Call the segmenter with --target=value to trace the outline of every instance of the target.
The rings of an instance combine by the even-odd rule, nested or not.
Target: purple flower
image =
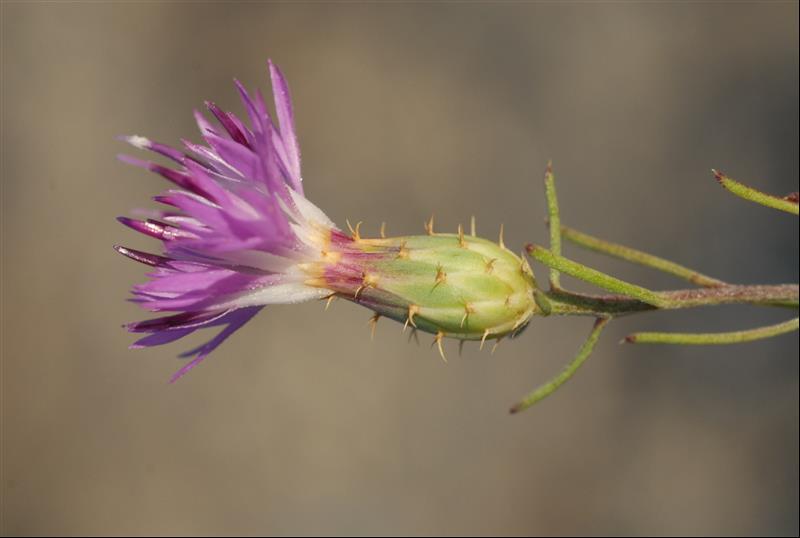
[[[177,186],[153,198],[169,208],[145,220],[118,218],[125,225],[162,242],[163,254],[157,255],[117,246],[117,252],[153,268],[148,281],[133,287],[134,301],[150,312],[169,312],[165,316],[128,324],[128,331],[147,334],[132,345],[133,349],[170,343],[203,328],[224,327],[207,343],[182,355],[192,359],[171,378],[175,382],[266,306],[339,296],[375,311],[374,322],[381,315],[433,334],[443,356],[441,340],[444,336],[467,340],[498,339],[523,328],[535,312],[532,277],[526,262],[504,247],[501,239],[499,244],[472,236],[434,233],[431,221],[424,236],[361,238],[357,228],[346,235],[303,194],[300,158],[288,85],[277,66],[268,63],[273,89],[277,124],[272,122],[261,94],[251,95],[236,81],[250,124],[208,102],[207,107],[219,125],[214,127],[200,112],[195,116],[206,145],[184,141],[183,151],[135,135],[123,138],[134,147],[151,151],[174,162],[173,168],[123,155],[124,162],[154,171]]]
[[[173,382],[190,370],[267,304],[294,303],[324,297],[332,291],[303,284],[309,278],[297,265],[319,260],[322,242],[329,241],[330,231],[336,228],[323,212],[303,196],[299,150],[288,86],[279,69],[270,61],[269,69],[273,87],[277,125],[272,122],[261,94],[250,95],[237,80],[236,84],[249,118],[249,125],[210,102],[205,104],[220,126],[214,126],[198,111],[195,116],[206,145],[184,141],[183,152],[136,135],[123,138],[132,145],[161,155],[175,162],[172,168],[122,155],[120,160],[154,171],[177,186],[154,198],[170,208],[156,213],[148,220],[138,220],[120,216],[119,221],[139,232],[162,241],[164,255],[154,255],[116,245],[117,252],[153,268],[148,281],[133,288],[134,301],[150,312],[172,312],[173,314],[126,325],[130,332],[149,333],[131,346],[137,348],[165,344],[203,328],[224,327],[218,335],[205,344],[182,355],[193,358],[172,377]]]

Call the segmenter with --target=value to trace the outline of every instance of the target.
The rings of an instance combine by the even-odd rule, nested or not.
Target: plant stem
[[[579,246],[618,258],[662,271],[684,279],[703,287],[724,287],[730,285],[720,280],[710,277],[686,267],[662,258],[628,247],[596,238],[588,234],[563,226],[561,236]],[[797,301],[777,301],[762,303],[766,306],[797,307]]]
[[[641,343],[659,344],[708,345],[733,344],[763,339],[795,331],[800,327],[800,317],[774,325],[747,330],[719,333],[672,333],[644,332],[631,334],[625,338],[624,342],[640,344]]]
[[[547,163],[545,186],[550,228],[550,249],[530,244],[526,246],[527,254],[550,269],[550,291],[544,292],[534,283],[534,299],[542,315],[590,315],[596,318],[594,327],[574,358],[559,374],[530,393],[510,409],[511,414],[523,411],[551,394],[572,377],[591,354],[603,329],[611,319],[618,316],[651,310],[678,309],[728,304],[747,304],[763,306],[780,306],[798,309],[798,284],[768,285],[731,285],[676,263],[635,249],[600,239],[561,225],[551,163]],[[664,272],[699,285],[701,289],[675,290],[656,292],[616,278],[561,256],[561,236],[581,247]],[[631,334],[624,341],[631,343],[685,344],[698,345],[731,344],[763,339],[798,330],[800,317],[779,324],[747,330],[719,333],[680,333],[644,332]],[[798,215],[798,193],[780,198],[743,185],[714,170],[715,176],[722,186],[739,197],[772,208]],[[560,272],[614,293],[614,295],[593,295],[571,292],[560,288]]]
[[[656,306],[622,295],[593,295],[573,292],[562,289],[546,292],[551,308],[551,314],[558,315],[584,315],[596,317],[615,317],[640,312],[658,310]]]
[[[713,287],[726,285],[723,281],[713,278],[681,265],[647,253],[622,245],[604,240],[565,226],[561,226],[561,234],[563,238],[581,247],[624,260],[661,271],[704,287]]]
[[[548,162],[544,179],[549,221],[551,223],[550,228],[550,249],[554,255],[561,256],[561,236],[560,215],[555,186],[555,178],[552,169],[552,163]],[[556,289],[560,287],[560,275],[558,269],[550,267],[550,286]]]
[[[729,285],[713,288],[667,291],[658,293],[664,302],[660,307],[668,309],[689,308],[699,306],[731,304],[749,304],[763,306],[773,305],[779,303],[784,306],[798,308],[798,284],[782,284],[780,285]]]
[[[522,411],[530,407],[551,394],[573,376],[591,354],[602,331],[610,319],[608,318],[598,318],[595,323],[589,335],[572,361],[556,376],[533,391],[510,409],[510,413],[514,414]]]
[[[658,294],[639,286],[631,284],[586,266],[562,257],[538,245],[527,245],[526,250],[533,258],[547,266],[558,270],[568,275],[588,282],[608,291],[623,294],[654,306],[661,306],[664,301]]]
[[[726,189],[733,194],[746,200],[768,207],[790,213],[795,215],[799,215],[799,207],[797,201],[786,197],[780,197],[765,193],[734,180],[723,173],[715,170],[712,170],[718,182]]]
[[[552,305],[552,313],[561,314],[576,314],[585,308],[584,313],[589,315],[630,313],[650,309],[679,309],[710,305],[733,304],[750,304],[764,306],[772,306],[776,304],[793,308],[798,308],[798,284],[744,286],[740,285],[726,285],[709,288],[678,290],[657,292],[626,282],[581,264],[554,254],[541,246],[529,245],[525,248],[533,258],[549,267],[555,267],[564,273],[604,289],[625,296],[592,296],[553,290],[547,295],[551,302],[560,303]],[[645,308],[631,300],[648,304],[651,308]]]
[[[656,305],[623,295],[593,295],[571,292],[564,290],[554,290],[547,293],[551,308],[551,314],[560,315],[618,316],[653,310],[671,310],[728,304],[747,304],[759,306],[773,306],[777,304],[793,308],[798,308],[798,285],[794,284],[767,286],[762,285],[748,286],[730,285],[714,288],[676,290],[654,293],[661,298],[661,303]]]

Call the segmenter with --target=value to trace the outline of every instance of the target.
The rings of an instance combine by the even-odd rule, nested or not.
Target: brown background
[[[563,391],[524,415],[509,418],[505,409],[518,397],[561,368],[589,329],[589,319],[537,319],[523,336],[490,355],[470,345],[445,366],[427,343],[407,344],[398,324],[383,323],[370,343],[366,310],[339,302],[326,314],[318,303],[267,309],[179,384],[165,383],[180,363],[173,357],[200,339],[135,353],[119,324],[145,316],[125,300],[128,287],[143,279],[144,269],[113,253],[111,244],[157,248],[113,221],[166,186],[157,177],[116,162],[117,134],[136,133],[175,144],[182,136],[198,140],[190,112],[207,98],[241,112],[231,78],[267,89],[266,57],[280,63],[293,89],[308,195],[337,221],[364,220],[362,231],[374,233],[383,219],[394,234],[419,232],[430,213],[448,230],[476,214],[480,232],[492,238],[503,221],[508,245],[546,240],[541,175],[547,159],[554,159],[566,223],[684,262],[721,278],[741,283],[798,281],[797,219],[734,199],[717,186],[708,170],[715,166],[768,191],[782,193],[798,189],[798,3],[726,4],[446,4],[68,3],[2,4],[3,532],[26,534],[262,534],[548,534],[798,534],[798,336],[723,348],[623,347],[616,342],[633,329],[725,330],[778,321],[789,313],[738,308],[646,316],[612,324],[594,357]],[[683,285],[668,277],[569,249],[568,254],[625,278],[660,289]]]

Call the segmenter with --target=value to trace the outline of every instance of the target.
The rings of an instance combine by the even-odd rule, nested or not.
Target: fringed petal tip
[[[148,168],[148,162],[129,155],[122,153],[116,155],[117,159],[122,162],[133,166],[137,166],[143,168]]]
[[[162,256],[117,245],[113,249],[126,257],[154,268],[148,275],[148,282],[134,287],[131,301],[152,312],[169,312],[173,315],[125,325],[127,331],[147,334],[132,344],[132,349],[162,345],[187,335],[200,328],[226,325],[215,338],[184,355],[192,358],[170,381],[177,380],[212,352],[219,344],[267,304],[302,302],[330,292],[305,285],[298,264],[316,262],[320,252],[319,227],[336,228],[323,212],[303,197],[299,154],[289,87],[279,68],[270,60],[268,64],[277,121],[273,122],[260,91],[248,92],[238,80],[234,81],[250,122],[244,121],[207,100],[206,111],[193,113],[203,140],[197,144],[185,140],[179,150],[140,135],[120,135],[117,139],[137,149],[152,152],[143,159],[125,154],[117,155],[120,161],[157,173],[176,186],[152,199],[170,207],[140,218],[118,217],[121,224],[162,242]],[[153,154],[170,159],[176,164],[159,164]]]
[[[194,356],[192,360],[177,371],[170,379],[169,384],[174,383],[195,367],[202,361],[231,335],[244,325],[262,309],[262,306],[248,307],[227,313],[222,317],[211,322],[210,325],[220,325],[226,323],[229,324],[212,339],[198,347],[178,355],[182,358],[188,358]]]
[[[146,221],[142,221],[134,219],[129,218],[124,216],[119,216],[115,219],[122,224],[140,233],[154,237],[151,230],[147,227]],[[115,246],[114,248],[119,252],[119,247]]]
[[[178,163],[182,163],[186,156],[182,152],[164,144],[153,141],[146,137],[138,135],[118,135],[117,139],[130,145],[139,150],[148,150],[164,156]],[[119,156],[120,160],[126,161]]]
[[[114,245],[113,247],[115,251],[135,261],[154,267],[160,267],[168,264],[171,260],[165,257],[144,252],[118,245]]]
[[[146,137],[138,135],[119,135],[115,138],[118,140],[129,144],[137,149],[146,150],[150,149],[152,142]]]

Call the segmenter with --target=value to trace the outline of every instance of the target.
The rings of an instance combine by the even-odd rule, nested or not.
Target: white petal
[[[253,250],[243,250],[224,253],[219,256],[229,262],[254,268],[270,272],[280,273],[285,272],[292,266],[296,264],[296,261],[280,256],[261,251]]]
[[[271,304],[293,304],[322,298],[330,295],[331,291],[321,288],[317,288],[311,287],[299,282],[291,282],[264,287],[238,298],[229,305],[221,305],[220,308],[231,307],[236,307],[257,306]]]
[[[311,222],[315,222],[329,228],[337,229],[335,223],[328,218],[323,211],[303,196],[290,188],[287,188],[294,203],[303,219]]]

